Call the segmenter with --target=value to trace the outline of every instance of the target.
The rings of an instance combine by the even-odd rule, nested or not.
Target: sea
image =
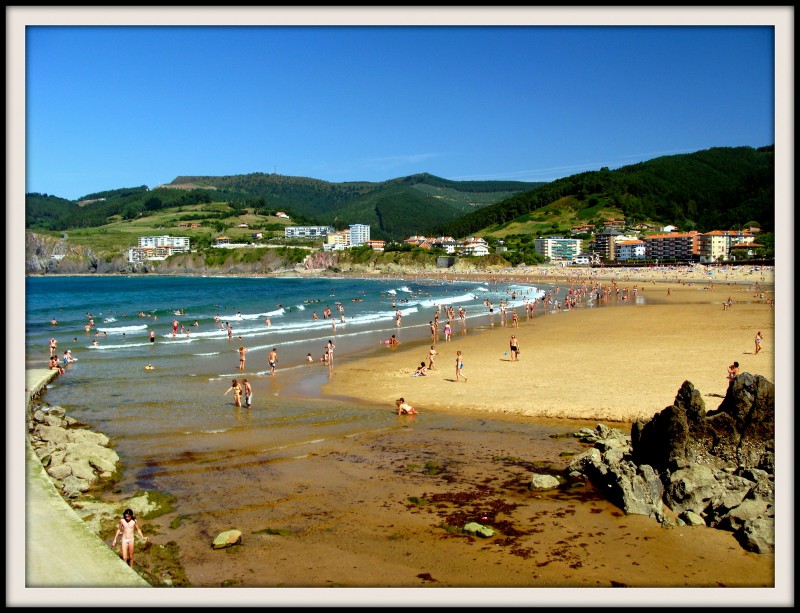
[[[50,406],[62,406],[70,416],[109,437],[123,464],[120,491],[160,490],[184,500],[192,499],[195,478],[182,478],[182,472],[206,464],[214,464],[219,481],[255,460],[289,460],[307,455],[327,440],[404,427],[392,407],[371,405],[354,399],[325,397],[319,390],[343,362],[391,349],[384,342],[393,335],[402,343],[430,343],[430,323],[441,306],[440,331],[445,321],[445,307],[465,310],[463,323],[457,316],[452,328],[477,335],[492,327],[501,315],[500,300],[523,316],[526,302],[545,294],[551,287],[506,281],[493,282],[433,279],[308,277],[126,276],[27,277],[25,283],[26,368],[47,368],[50,338],[56,338],[59,359],[68,349],[75,360],[48,388],[42,399]],[[542,440],[564,429],[564,424],[530,419],[510,420],[427,412],[415,427],[498,430]],[[233,380],[247,378],[254,390],[251,409],[234,406],[231,394],[225,395]],[[319,361],[329,340],[335,344],[334,361],[330,367]],[[270,375],[266,356],[275,348],[279,359],[275,375]],[[245,369],[239,370],[239,346],[247,347]],[[204,497],[204,504],[224,504],[224,492],[215,501]]]

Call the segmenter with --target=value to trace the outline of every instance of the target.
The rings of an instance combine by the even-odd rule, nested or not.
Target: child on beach
[[[424,361],[419,364],[420,365],[412,375],[413,376],[427,376],[428,370],[426,366]]]
[[[396,406],[398,415],[405,414],[419,414],[413,407],[406,403],[404,398],[402,397],[395,401]]]
[[[144,536],[138,523],[131,509],[125,509],[123,516],[120,520],[112,544],[112,548],[116,546],[117,538],[121,536],[121,555],[123,560],[127,562],[131,568],[133,568],[134,550],[134,531],[138,531],[140,538],[145,541],[150,541],[149,537]]]

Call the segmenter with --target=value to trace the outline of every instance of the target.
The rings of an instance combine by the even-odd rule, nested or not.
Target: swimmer
[[[144,368],[146,370],[153,370],[154,368],[155,367],[151,364],[147,364]]]

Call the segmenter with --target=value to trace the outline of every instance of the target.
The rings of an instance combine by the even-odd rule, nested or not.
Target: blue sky
[[[425,171],[452,180],[496,180],[548,181],[605,166],[614,168],[664,155],[688,153],[716,146],[763,146],[775,143],[774,32],[770,26],[615,27],[357,26],[194,27],[28,26],[25,37],[26,190],[74,199],[106,189],[166,183],[181,175],[223,175],[269,172],[334,181],[380,181]]]

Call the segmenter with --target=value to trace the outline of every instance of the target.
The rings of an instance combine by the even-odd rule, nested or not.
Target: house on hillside
[[[486,244],[482,244],[476,241],[471,243],[465,244],[461,252],[463,255],[478,256],[485,256],[489,254],[489,250]]]

